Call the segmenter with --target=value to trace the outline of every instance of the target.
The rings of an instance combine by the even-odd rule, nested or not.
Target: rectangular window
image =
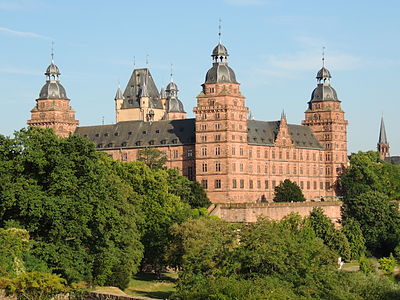
[[[236,164],[234,161],[232,164],[232,171],[235,172],[236,172]]]
[[[193,157],[193,149],[188,149],[187,152],[187,157]]]
[[[215,182],[214,186],[216,190],[217,189],[220,189],[221,187],[221,180],[220,179],[216,179]]]
[[[279,159],[282,159],[282,151],[279,151]]]
[[[243,163],[240,163],[240,172],[243,172],[244,168]]]
[[[317,183],[315,180],[313,183],[314,190],[318,189],[317,188]]]
[[[127,161],[128,159],[128,154],[126,153],[122,153],[121,156],[121,161]]]
[[[232,181],[232,188],[235,188],[233,189],[237,188],[237,181],[238,180],[234,179]]]
[[[325,184],[325,188],[328,192],[330,189],[330,182],[327,181]]]
[[[252,151],[253,150],[249,149],[249,158],[252,158]]]
[[[268,165],[266,164],[264,168],[264,173],[267,174],[268,172]]]
[[[244,181],[242,178],[240,181],[240,188],[243,189],[244,189]]]
[[[206,179],[202,179],[201,184],[204,189],[207,189],[208,187],[208,181]]]
[[[279,175],[282,175],[283,173],[283,167],[281,166],[279,166]]]
[[[215,170],[216,172],[220,172],[221,170],[221,165],[218,161],[215,165]]]
[[[295,165],[293,168],[293,174],[296,175],[297,175],[297,168]]]
[[[293,153],[293,160],[296,160],[297,159],[295,150]]]
[[[264,152],[264,158],[267,159],[268,157],[268,152],[266,149]]]
[[[331,168],[330,167],[326,167],[326,175],[331,175]]]
[[[221,154],[221,150],[220,147],[216,147],[215,150],[215,155],[218,156]]]
[[[265,180],[264,185],[265,183],[265,189],[268,190],[269,186],[268,182],[269,184],[268,180]]]
[[[275,174],[276,170],[276,169],[275,165],[272,165],[272,174]]]
[[[304,182],[302,181],[300,181],[300,185],[301,189],[304,189]]]
[[[253,189],[253,180],[249,180],[249,188],[252,189]]]
[[[260,189],[261,189],[261,182],[259,179],[257,182],[257,188]]]
[[[300,167],[300,175],[304,174],[303,173],[303,167]]]
[[[206,124],[202,124],[201,126],[201,130],[204,131],[207,129],[207,125]]]
[[[243,156],[244,154],[244,150],[241,146],[240,151],[240,156]]]
[[[289,160],[290,158],[290,153],[288,150],[286,153],[286,159]]]
[[[206,147],[202,147],[201,150],[202,157],[203,156],[207,156],[207,148]]]
[[[323,190],[324,189],[323,182],[320,182],[320,190]]]
[[[271,157],[272,155],[272,159],[275,159],[275,150],[273,150],[272,153]]]
[[[274,189],[276,186],[276,182],[274,179],[272,182],[272,188]]]
[[[300,150],[300,161],[304,160],[303,159],[303,154]]]
[[[208,172],[208,167],[207,163],[203,163],[202,166],[202,171],[204,172]]]
[[[179,153],[178,150],[173,150],[173,158],[175,158],[175,159],[179,157]]]
[[[202,137],[201,135],[201,140],[202,142],[206,142],[207,140],[207,136],[203,135]]]
[[[316,161],[316,153],[313,153],[313,161]]]
[[[261,169],[260,165],[257,165],[257,172],[258,174],[261,173]]]
[[[218,130],[221,128],[221,124],[217,123],[215,125],[215,129]]]
[[[257,158],[260,158],[260,149],[258,149],[257,152]]]
[[[306,160],[309,161],[310,157],[309,158],[309,153],[307,151],[306,156]]]
[[[215,141],[220,141],[221,139],[221,135],[217,134],[219,135],[215,135]]]
[[[253,173],[253,168],[252,164],[249,164],[248,170],[250,174]]]
[[[236,155],[236,148],[234,147],[232,147],[232,155]]]
[[[310,181],[307,181],[307,190],[311,189],[310,188]]]

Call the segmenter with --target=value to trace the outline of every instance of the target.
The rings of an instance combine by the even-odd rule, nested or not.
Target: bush
[[[389,274],[391,274],[396,266],[397,264],[397,263],[392,253],[391,253],[389,257],[384,257],[380,259],[379,260],[379,269],[381,269],[384,273]]]
[[[365,274],[373,273],[374,269],[372,262],[369,259],[364,256],[361,256],[359,260],[360,271]]]
[[[52,299],[56,295],[68,291],[65,285],[66,281],[57,275],[48,273],[30,272],[28,273],[24,273],[13,279],[3,282],[3,286],[8,294],[12,294],[16,295],[18,300],[45,300]]]

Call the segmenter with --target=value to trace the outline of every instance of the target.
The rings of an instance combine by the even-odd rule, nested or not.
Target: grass
[[[151,273],[138,273],[130,282],[128,288],[124,292],[129,295],[147,297],[158,299],[168,299],[175,290],[175,282],[177,278],[177,273],[162,273],[162,280],[157,280],[155,274]]]

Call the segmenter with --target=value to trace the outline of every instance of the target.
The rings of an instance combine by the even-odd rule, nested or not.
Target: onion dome
[[[49,77],[59,77],[61,74],[58,67],[55,65],[53,61],[52,61],[50,65],[48,66],[46,70],[45,75]]]
[[[220,43],[213,49],[211,57],[212,56],[213,57],[221,57],[221,56],[226,58],[229,55],[227,50],[225,46]]]
[[[39,99],[68,99],[66,93],[65,89],[61,84],[59,80],[60,73],[59,69],[54,63],[53,58],[51,62],[51,63],[47,68],[45,73],[46,77],[46,82],[44,86],[42,88],[39,95]]]
[[[235,74],[233,70],[229,67],[227,62],[228,52],[225,46],[224,47],[221,43],[217,43],[219,44],[214,48],[212,53],[213,63],[212,67],[208,71],[205,78],[205,83],[218,83],[222,82],[229,83],[237,83]]]
[[[318,72],[316,77],[317,79],[317,86],[313,91],[311,95],[311,99],[310,102],[321,101],[339,101],[336,91],[330,84],[330,81],[331,75],[328,69],[327,69],[323,66]]]
[[[183,104],[179,99],[174,97],[175,98],[169,98],[168,101],[168,105],[167,112],[174,112],[185,113],[184,109]]]
[[[331,78],[331,74],[330,74],[329,70],[328,70],[324,67],[322,67],[318,72],[316,77],[318,80],[329,79]]]

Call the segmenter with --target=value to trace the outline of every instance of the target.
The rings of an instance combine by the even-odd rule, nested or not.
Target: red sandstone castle
[[[124,92],[119,87],[115,98],[116,124],[79,127],[65,91],[59,80],[60,72],[53,60],[45,73],[47,79],[32,110],[28,125],[54,129],[55,133],[63,137],[73,134],[79,134],[94,142],[98,150],[108,152],[115,160],[132,161],[137,159],[138,151],[144,148],[156,148],[166,153],[168,159],[167,166],[171,168],[177,168],[190,179],[199,181],[206,190],[211,202],[216,203],[272,202],[274,194],[274,187],[287,178],[297,183],[301,188],[307,200],[333,199],[338,197],[337,179],[347,165],[347,123],[336,92],[330,83],[331,74],[324,66],[317,73],[317,86],[312,93],[302,125],[288,124],[284,112],[277,121],[259,121],[248,118],[248,110],[234,72],[228,65],[228,50],[220,42],[212,51],[212,67],[208,70],[194,109],[195,117],[187,119],[182,102],[178,99],[178,89],[172,78],[166,89],[159,92],[147,68],[134,70]]]

